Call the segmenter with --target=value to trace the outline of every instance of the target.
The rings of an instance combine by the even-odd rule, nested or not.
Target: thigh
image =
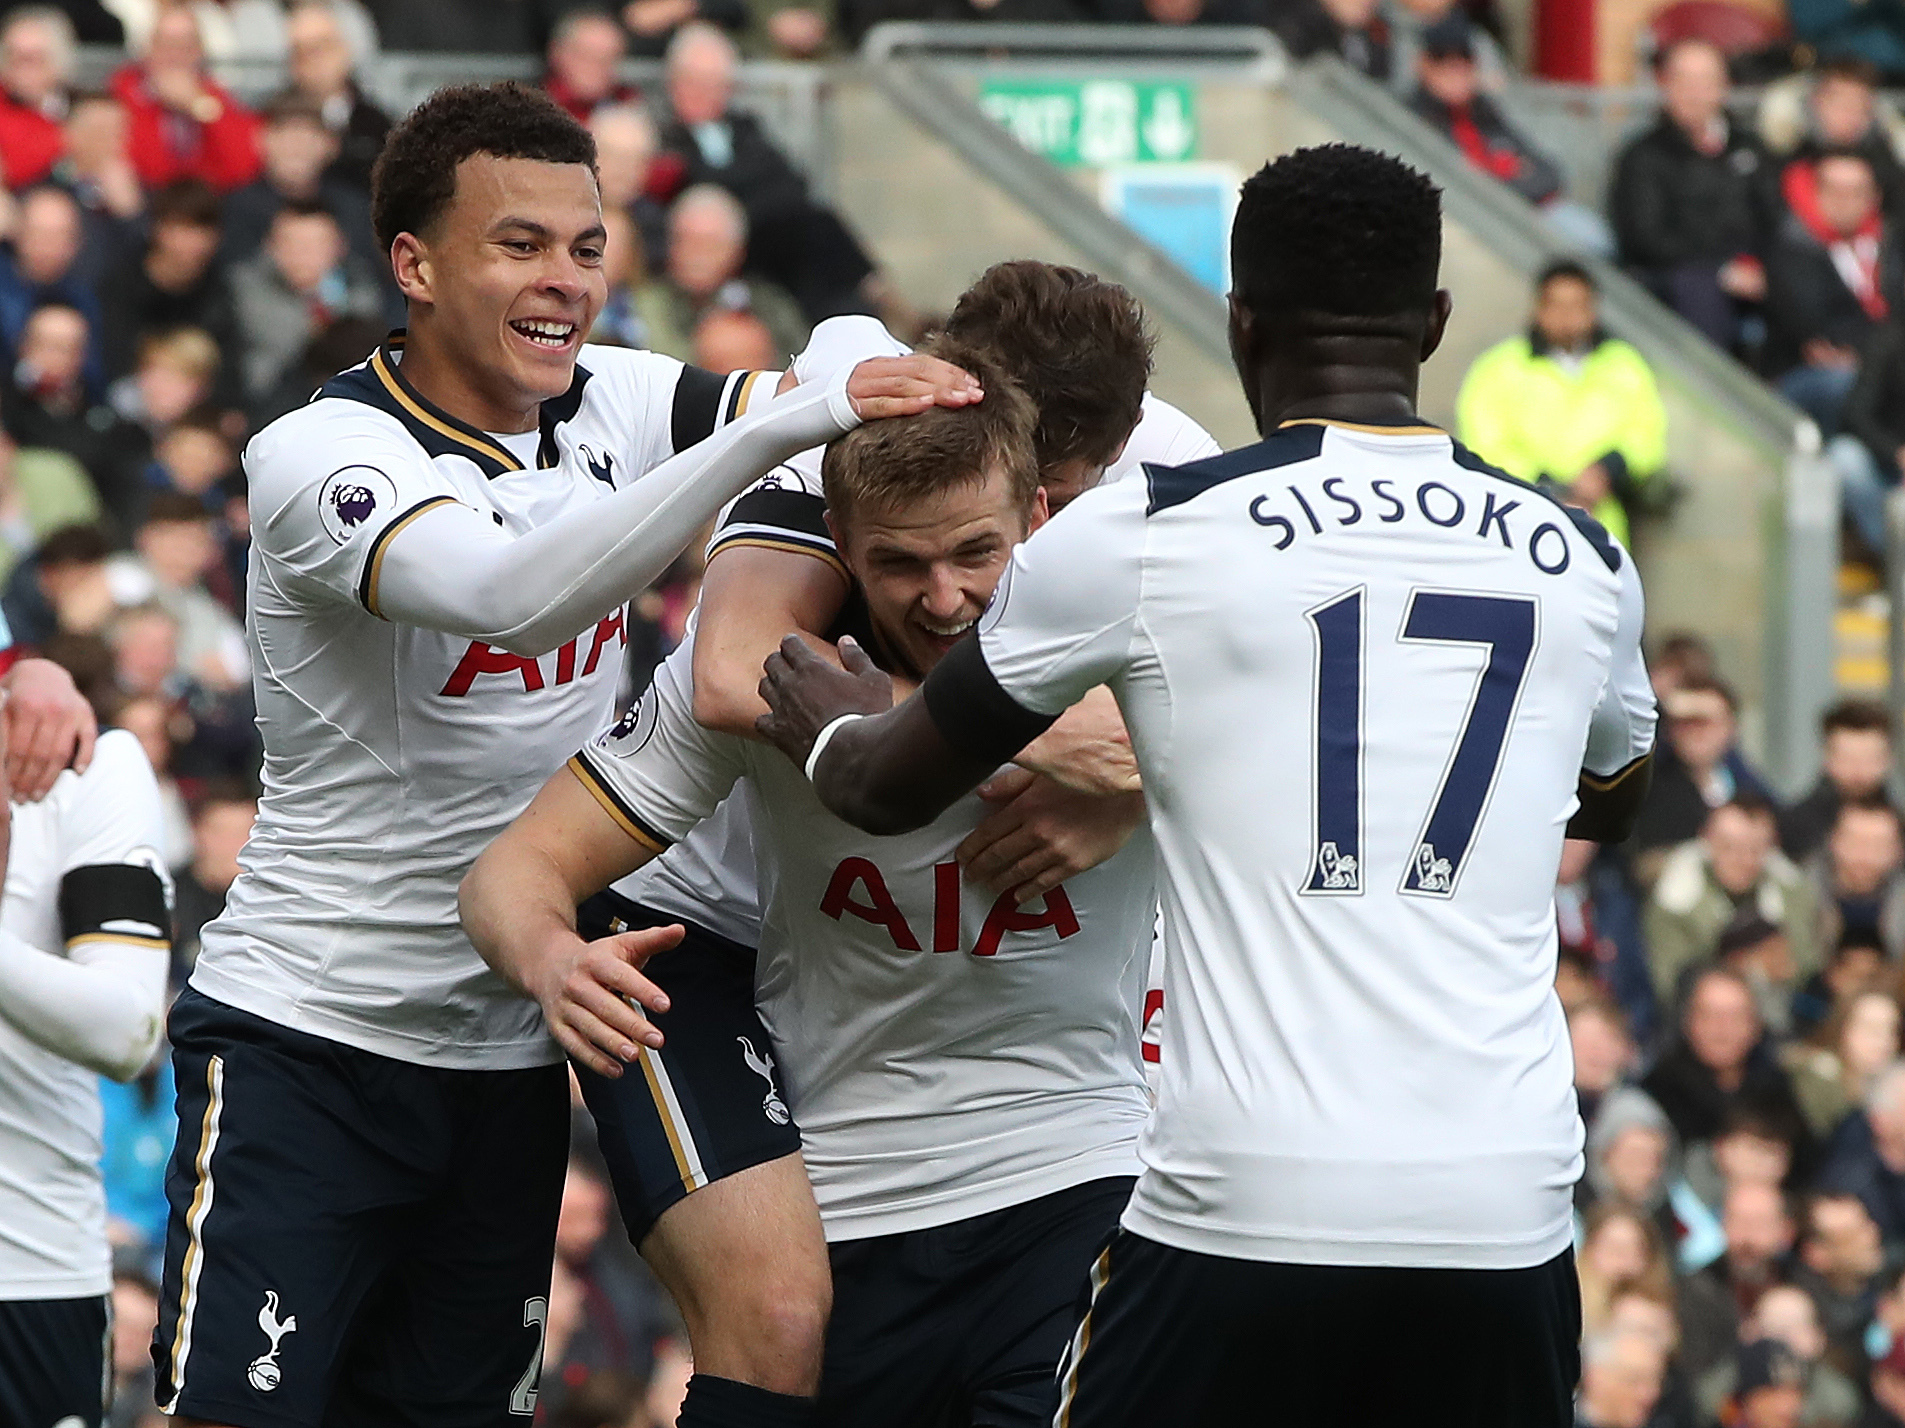
[[[561,1064],[516,1071],[436,1071],[455,1143],[437,1190],[408,1225],[404,1244],[359,1318],[326,1428],[500,1428],[525,1422],[535,1407],[568,1142],[567,1071]]]
[[[108,1300],[104,1295],[73,1299],[0,1302],[0,1423],[28,1428],[99,1428],[106,1400]]]
[[[169,1215],[159,1322],[154,1345],[157,1397],[168,1413],[246,1428],[301,1428],[321,1422],[336,1381],[340,1358],[364,1299],[396,1252],[406,1215],[427,1196],[447,1144],[424,1070],[279,1027],[187,990],[176,1003],[171,1022],[180,1133],[165,1178]]]
[[[729,1175],[799,1153],[801,1142],[782,1093],[769,1042],[754,1005],[754,952],[691,924],[681,945],[650,959],[643,972],[670,996],[670,1011],[652,1015],[667,1041],[659,1050],[647,1049],[616,1079],[577,1070],[631,1242],[642,1247],[664,1212],[687,1196]],[[674,922],[622,900],[586,902],[578,917],[585,936],[597,937],[616,930]]]

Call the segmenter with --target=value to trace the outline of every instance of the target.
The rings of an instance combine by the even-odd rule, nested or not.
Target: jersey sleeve
[[[1600,700],[1591,719],[1583,769],[1594,778],[1609,778],[1618,774],[1649,753],[1654,747],[1657,717],[1655,696],[1640,647],[1644,616],[1644,594],[1631,554],[1621,561],[1618,617],[1608,677]]]
[[[357,603],[370,610],[383,552],[398,533],[426,512],[458,500],[459,494],[449,477],[438,470],[412,437],[393,420],[357,403],[318,401],[271,425],[252,440],[245,454],[254,546],[258,555],[291,586],[316,599]]]
[[[760,547],[792,551],[822,560],[847,577],[847,570],[837,550],[825,516],[826,506],[821,477],[822,448],[802,453],[769,474],[733,502],[720,516],[707,552],[709,558],[731,547]]]
[[[91,942],[116,941],[164,949],[169,946],[171,888],[160,852],[163,834],[160,792],[138,739],[124,730],[108,730],[98,740],[93,763],[62,796],[59,910],[63,937],[70,950]]]
[[[657,353],[604,348],[591,350],[586,360],[593,379],[612,383],[617,409],[627,415],[626,479],[634,479],[674,454],[692,447],[773,394],[779,373],[745,370],[722,376]]]
[[[692,714],[692,639],[683,642],[658,669],[648,691],[619,721],[573,757],[569,767],[603,808],[629,836],[654,852],[664,851],[712,813],[747,770],[747,747],[742,739],[702,728]]]
[[[1143,483],[1123,483],[1085,493],[1018,548],[978,627],[977,649],[998,693],[1029,715],[1051,719],[1092,689],[1115,678],[1127,664],[1134,642],[1145,531],[1145,489]],[[934,706],[935,717],[946,730],[940,706]]]

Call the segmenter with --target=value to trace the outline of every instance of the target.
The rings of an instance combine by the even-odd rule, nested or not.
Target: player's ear
[[[1419,360],[1426,362],[1438,348],[1443,338],[1452,310],[1452,295],[1449,289],[1437,289],[1425,331]]]
[[[1041,485],[1035,491],[1028,515],[1027,526],[1027,536],[1035,532],[1049,520],[1051,512],[1047,489]]]
[[[392,243],[390,257],[393,273],[398,286],[405,298],[423,301],[431,301],[432,274],[430,257],[424,244],[415,234],[405,232],[397,235]]]

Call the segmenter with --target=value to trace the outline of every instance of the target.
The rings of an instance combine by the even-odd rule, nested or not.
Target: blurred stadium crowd
[[[369,224],[369,172],[390,121],[353,78],[374,50],[543,54],[543,86],[597,135],[611,294],[592,339],[663,351],[718,371],[778,367],[823,317],[869,311],[909,338],[928,327],[759,121],[733,101],[741,51],[797,60],[840,51],[883,18],[1266,24],[1300,56],[1328,50],[1387,84],[1483,170],[1546,211],[1573,248],[1616,258],[1662,299],[1817,419],[1843,478],[1855,553],[1883,550],[1882,500],[1905,463],[1905,123],[1881,88],[1905,73],[1905,4],[1791,0],[1789,36],[1661,35],[1659,114],[1625,146],[1601,211],[1566,201],[1560,167],[1519,132],[1496,97],[1512,63],[1486,0],[842,0],[830,12],[767,0],[632,0],[616,9],[576,9],[551,0],[70,0],[12,10],[0,23],[0,599],[17,644],[60,660],[107,719],[138,734],[162,780],[177,891],[177,978],[231,883],[254,812],[258,761],[243,624],[248,518],[240,456],[246,436],[368,353],[402,312]],[[1905,863],[1885,710],[1847,702],[1826,717],[1819,787],[1782,807],[1736,746],[1735,699],[1698,638],[1682,634],[1653,645],[1666,751],[1639,837],[1619,851],[1575,845],[1557,893],[1589,1166],[1578,1195],[1588,1349],[1579,1420],[1592,1428],[1905,1426]],[[1619,532],[1668,504],[1664,411],[1645,361],[1600,326],[1589,270],[1560,261],[1537,284],[1528,331],[1479,358],[1462,388],[1457,435],[1520,478],[1548,480]],[[563,1215],[539,1422],[585,1428],[670,1424],[688,1370],[674,1313],[620,1233],[590,1137],[579,1135]],[[173,1092],[164,1054],[131,1086],[106,1085],[108,1186],[118,1245],[115,1425],[152,1422],[149,1355]],[[689,556],[640,602],[631,629],[631,689],[679,638],[696,594],[697,562]],[[281,63],[284,87],[254,108],[213,79],[213,60]],[[99,89],[75,84],[78,44],[122,46],[125,61]],[[638,92],[617,71],[627,56],[665,57],[663,83]]]

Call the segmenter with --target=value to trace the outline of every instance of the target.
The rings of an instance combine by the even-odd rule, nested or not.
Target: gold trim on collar
[[[372,355],[371,368],[390,394],[415,418],[444,435],[454,439],[496,461],[509,471],[520,471],[525,469],[522,463],[503,447],[469,430],[462,429],[435,415],[420,404],[420,399],[412,396],[407,386],[386,361],[384,351],[380,349]]]
[[[1278,431],[1299,425],[1315,425],[1339,428],[1362,433],[1382,435],[1431,435],[1444,436],[1448,434],[1444,429],[1426,424],[1418,424],[1402,426],[1388,426],[1356,423],[1335,419],[1316,417],[1307,417],[1288,420],[1279,424]]]

